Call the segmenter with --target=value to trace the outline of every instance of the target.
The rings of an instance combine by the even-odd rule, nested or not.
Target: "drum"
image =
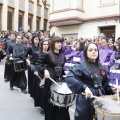
[[[75,101],[77,96],[70,91],[72,90],[70,90],[65,82],[58,82],[59,86],[60,85],[62,86],[60,87],[55,84],[54,83],[51,87],[50,102],[54,105],[60,107],[69,107],[73,105]]]
[[[21,60],[17,61],[14,61],[13,63],[15,72],[19,72],[24,71],[26,70],[24,62]]]
[[[117,97],[115,96],[102,96],[100,97],[104,99],[103,100],[97,99],[92,103],[94,103],[95,113],[96,116],[94,117],[98,120],[120,120],[120,104],[118,104],[117,99]]]
[[[6,57],[6,64],[10,64],[8,65],[13,64],[13,60],[8,60]]]

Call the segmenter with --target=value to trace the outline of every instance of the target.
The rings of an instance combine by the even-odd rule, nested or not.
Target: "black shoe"
[[[44,109],[41,109],[40,112],[41,115],[44,115]]]
[[[27,94],[27,91],[25,90],[21,90],[22,93]]]
[[[14,90],[13,86],[10,86],[10,90]]]

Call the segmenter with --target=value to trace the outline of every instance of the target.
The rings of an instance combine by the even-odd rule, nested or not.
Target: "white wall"
[[[112,20],[110,20],[108,21],[92,22],[82,24],[76,25],[67,26],[55,27],[55,26],[51,28],[51,33],[54,32],[57,34],[55,35],[62,36],[60,35],[65,34],[78,33],[78,38],[82,37],[85,38],[92,38],[100,33],[99,31],[99,27],[103,27],[104,25],[104,27],[111,26],[115,25],[116,27],[116,32],[115,30],[116,35],[115,33],[116,38],[114,39],[117,39],[120,35],[120,31],[119,33],[120,29],[120,23],[118,21]]]
[[[59,27],[55,27],[55,26],[51,28],[51,33],[54,32],[55,32],[55,35],[63,37],[60,35],[64,34],[77,33],[78,33],[78,25],[74,25],[72,26],[67,26]]]

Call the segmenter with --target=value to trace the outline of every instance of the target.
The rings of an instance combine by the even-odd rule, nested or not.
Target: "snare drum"
[[[95,112],[97,120],[120,120],[120,107],[118,103],[117,102],[117,97],[116,96],[112,96],[106,95],[108,96],[102,96],[100,97],[105,99],[105,102],[101,103],[104,104],[102,106],[104,107],[98,107],[97,102],[101,101],[97,99],[94,101]],[[105,103],[106,105],[107,106],[104,105]],[[112,102],[113,100],[113,104]],[[112,107],[111,105],[112,103]]]
[[[25,66],[23,61],[21,60],[17,61],[14,61],[13,63],[15,72],[18,72],[25,71]]]
[[[53,84],[51,87],[50,102],[54,105],[60,107],[69,107],[73,105],[75,101],[77,96],[70,91],[72,90],[70,90],[65,82],[58,82],[59,85],[61,85],[61,87],[55,85],[57,84]]]

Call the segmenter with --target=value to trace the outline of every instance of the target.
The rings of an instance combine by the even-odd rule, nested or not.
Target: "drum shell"
[[[13,62],[14,66],[15,73],[16,72],[26,71],[25,70],[24,62],[21,60],[17,61],[15,61]]]
[[[100,109],[102,108],[97,107],[97,105],[95,105],[98,100],[97,99],[93,102],[94,104],[95,112],[97,120],[120,120],[120,113],[116,113],[108,112],[104,110]],[[112,97],[110,96],[101,96],[104,97]],[[111,96],[114,97],[116,96]]]
[[[54,105],[60,107],[69,107],[73,105],[75,101],[77,96],[71,92],[72,93],[67,94],[59,93],[53,89],[51,87],[50,98],[50,102]],[[60,83],[59,81],[58,85]]]

